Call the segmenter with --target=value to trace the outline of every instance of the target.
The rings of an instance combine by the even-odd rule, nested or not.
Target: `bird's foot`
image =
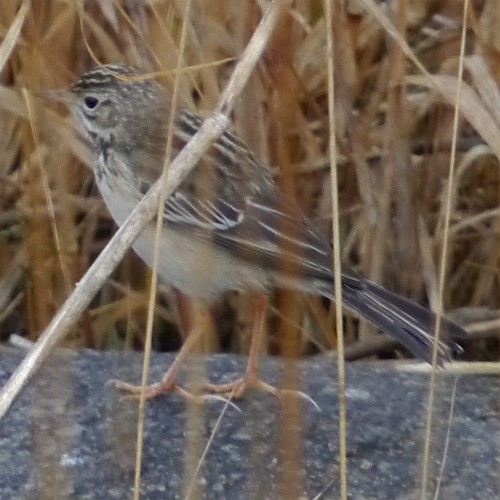
[[[116,388],[121,391],[127,393],[126,397],[133,399],[140,399],[143,391],[145,400],[150,400],[168,392],[179,394],[187,400],[191,402],[199,404],[210,400],[227,401],[224,396],[216,394],[197,394],[190,392],[176,384],[175,382],[168,380],[164,380],[146,386],[136,385],[119,380],[113,379],[108,381],[108,384],[112,384]]]
[[[320,408],[312,398],[302,391],[287,389],[279,389],[261,380],[257,376],[246,374],[246,375],[226,384],[218,384],[206,383],[201,386],[202,392],[207,392],[207,396],[214,393],[226,399],[232,399],[242,397],[247,389],[256,388],[269,393],[280,399],[290,396],[298,397],[309,402],[320,412]]]
[[[302,391],[287,389],[279,389],[261,380],[255,376],[246,374],[246,375],[226,384],[214,384],[208,383],[202,384],[196,393],[187,390],[179,386],[173,381],[165,379],[155,383],[145,386],[132,384],[124,381],[113,379],[107,382],[121,391],[125,392],[129,398],[136,399],[140,399],[143,391],[145,400],[150,400],[168,392],[179,394],[187,400],[198,404],[213,400],[222,401],[226,401],[241,398],[247,389],[254,388],[262,390],[271,394],[281,399],[291,396],[300,398],[309,402],[320,412],[320,408],[312,398]]]

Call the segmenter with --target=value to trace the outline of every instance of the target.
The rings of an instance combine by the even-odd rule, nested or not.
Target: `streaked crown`
[[[129,78],[139,76],[139,72],[130,66],[120,65],[111,65],[99,66],[82,75],[78,81],[74,83],[71,89],[73,93],[77,94],[102,90],[106,91],[112,89],[119,90],[120,83],[130,81]]]

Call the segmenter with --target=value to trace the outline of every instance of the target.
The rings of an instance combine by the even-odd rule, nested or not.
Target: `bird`
[[[281,191],[266,165],[235,134],[225,131],[162,206],[162,228],[158,274],[161,280],[188,295],[209,303],[226,291],[250,291],[267,294],[275,287],[294,290],[335,300],[331,245],[314,223],[303,214],[295,202]],[[180,106],[176,110],[173,131],[168,125],[172,102],[170,93],[155,80],[143,78],[136,68],[120,64],[100,65],[83,74],[70,88],[68,100],[72,116],[95,150],[94,172],[97,186],[114,220],[120,226],[160,175],[164,166],[167,135],[172,134],[172,156],[176,155],[198,130],[203,121],[200,116]],[[433,357],[436,315],[428,309],[361,276],[344,265],[341,272],[342,301],[346,308],[396,339],[415,356],[430,363]],[[449,319],[441,317],[441,339],[437,346],[438,365],[450,359],[458,341],[467,339],[467,331]],[[147,264],[152,265],[156,226],[151,222],[134,242],[133,248]],[[146,397],[153,397],[166,391],[179,389],[174,381],[178,368],[176,360],[162,381],[150,385]],[[250,360],[246,378],[238,379],[240,386],[255,380],[255,360]],[[115,382],[120,389],[137,392],[139,387],[125,382]],[[260,302],[260,315],[265,309],[265,302]],[[188,348],[187,341],[180,353]]]

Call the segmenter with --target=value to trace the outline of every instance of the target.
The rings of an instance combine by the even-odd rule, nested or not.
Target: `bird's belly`
[[[188,295],[210,299],[226,291],[250,289],[255,290],[265,290],[268,286],[266,273],[236,259],[231,255],[222,250],[217,251],[212,244],[199,238],[187,237],[185,232],[174,229],[164,229],[160,238],[160,256],[158,266],[158,274],[163,281],[181,290]],[[136,241],[133,246],[136,251],[147,264],[152,266],[155,232],[155,228],[151,223]]]
[[[171,285],[189,295],[207,299],[211,299],[226,291],[233,290],[249,290],[262,291],[268,288],[270,279],[269,274],[253,265],[244,262],[222,249],[216,250],[212,242],[207,239],[193,236],[188,238],[185,231],[189,231],[189,226],[182,230],[171,228],[164,228],[160,237],[160,255],[158,261],[158,275],[164,283]],[[100,182],[98,186],[109,210],[115,221],[119,225],[123,224],[135,206],[135,201],[126,197],[117,198],[115,189],[105,182]],[[156,227],[155,222],[150,222],[133,244],[134,250],[149,266],[153,265]]]

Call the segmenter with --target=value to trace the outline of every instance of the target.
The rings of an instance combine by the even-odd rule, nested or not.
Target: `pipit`
[[[163,208],[163,231],[160,238],[159,278],[188,295],[210,302],[221,293],[231,290],[267,292],[274,287],[282,287],[334,299],[331,246],[311,220],[304,216],[293,201],[282,193],[265,166],[238,137],[226,131],[213,145],[180,186],[167,200]],[[70,104],[74,116],[93,144],[96,154],[94,168],[97,185],[111,214],[118,225],[122,224],[149,188],[162,174],[167,134],[172,133],[174,157],[197,131],[202,121],[200,117],[182,108],[177,109],[174,130],[167,130],[172,99],[166,89],[154,81],[142,79],[136,69],[120,65],[105,65],[87,72],[72,86]],[[395,338],[416,356],[430,362],[432,357],[436,316],[433,312],[360,276],[343,266],[342,273],[342,299],[347,308]],[[254,339],[245,376],[231,384],[209,388],[226,392],[236,389],[239,395],[249,384],[271,389],[256,377],[256,358],[258,351]],[[151,397],[167,391],[181,390],[174,381],[177,369],[196,333],[190,336],[162,381],[147,387],[146,396]],[[443,317],[441,325],[442,338],[448,340],[437,345],[439,363],[449,359],[454,344],[450,339],[466,339],[466,332],[459,326]],[[132,247],[147,264],[152,265],[156,226],[152,222],[139,236]],[[118,388],[136,392],[141,388],[117,381]],[[260,301],[258,318],[261,323],[266,304]]]

